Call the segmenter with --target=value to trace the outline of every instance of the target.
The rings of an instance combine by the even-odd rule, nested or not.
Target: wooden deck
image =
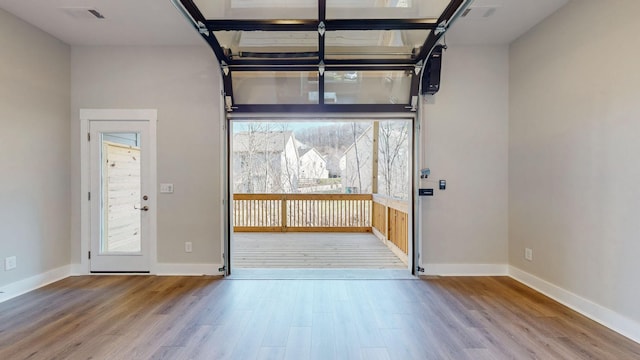
[[[371,233],[233,233],[232,268],[318,268],[403,269],[407,267],[392,251]]]

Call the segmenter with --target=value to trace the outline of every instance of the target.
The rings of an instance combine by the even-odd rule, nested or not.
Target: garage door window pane
[[[273,71],[271,72],[232,72],[232,76],[234,99],[235,104],[318,104],[318,77],[317,72],[292,72],[288,71],[278,72]]]

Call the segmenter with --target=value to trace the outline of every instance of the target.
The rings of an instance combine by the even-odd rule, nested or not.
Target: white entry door
[[[90,272],[149,272],[151,264],[151,236],[156,233],[151,228],[156,211],[153,187],[152,159],[155,159],[155,141],[152,137],[149,121],[135,120],[106,121],[89,119],[90,177]]]

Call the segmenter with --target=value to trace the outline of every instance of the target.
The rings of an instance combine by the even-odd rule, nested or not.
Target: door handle
[[[138,208],[134,206],[134,209],[137,209],[143,211],[149,211],[149,207],[145,205],[146,206],[141,207],[143,208]]]

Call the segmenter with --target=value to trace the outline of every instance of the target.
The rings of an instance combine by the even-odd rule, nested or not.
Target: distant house
[[[340,160],[340,166],[343,190],[348,193],[372,193],[372,187],[373,141],[373,127],[369,127],[358,137],[354,143],[346,149],[344,154]]]
[[[300,171],[299,171],[300,179],[310,180],[325,179],[329,177],[329,173],[327,167],[327,162],[324,156],[317,151],[316,149],[311,147],[312,148],[299,148],[298,150]]]
[[[299,157],[294,134],[290,131],[268,131],[264,132],[254,131],[242,131],[234,134],[232,142],[233,170],[234,177],[233,182],[235,192],[242,193],[268,193],[297,192],[299,175]]]
[[[299,187],[319,179],[325,179],[329,177],[325,157],[312,147],[296,140],[293,131],[244,131],[234,134],[233,140],[233,175],[234,191],[240,193],[281,193],[298,192]]]

